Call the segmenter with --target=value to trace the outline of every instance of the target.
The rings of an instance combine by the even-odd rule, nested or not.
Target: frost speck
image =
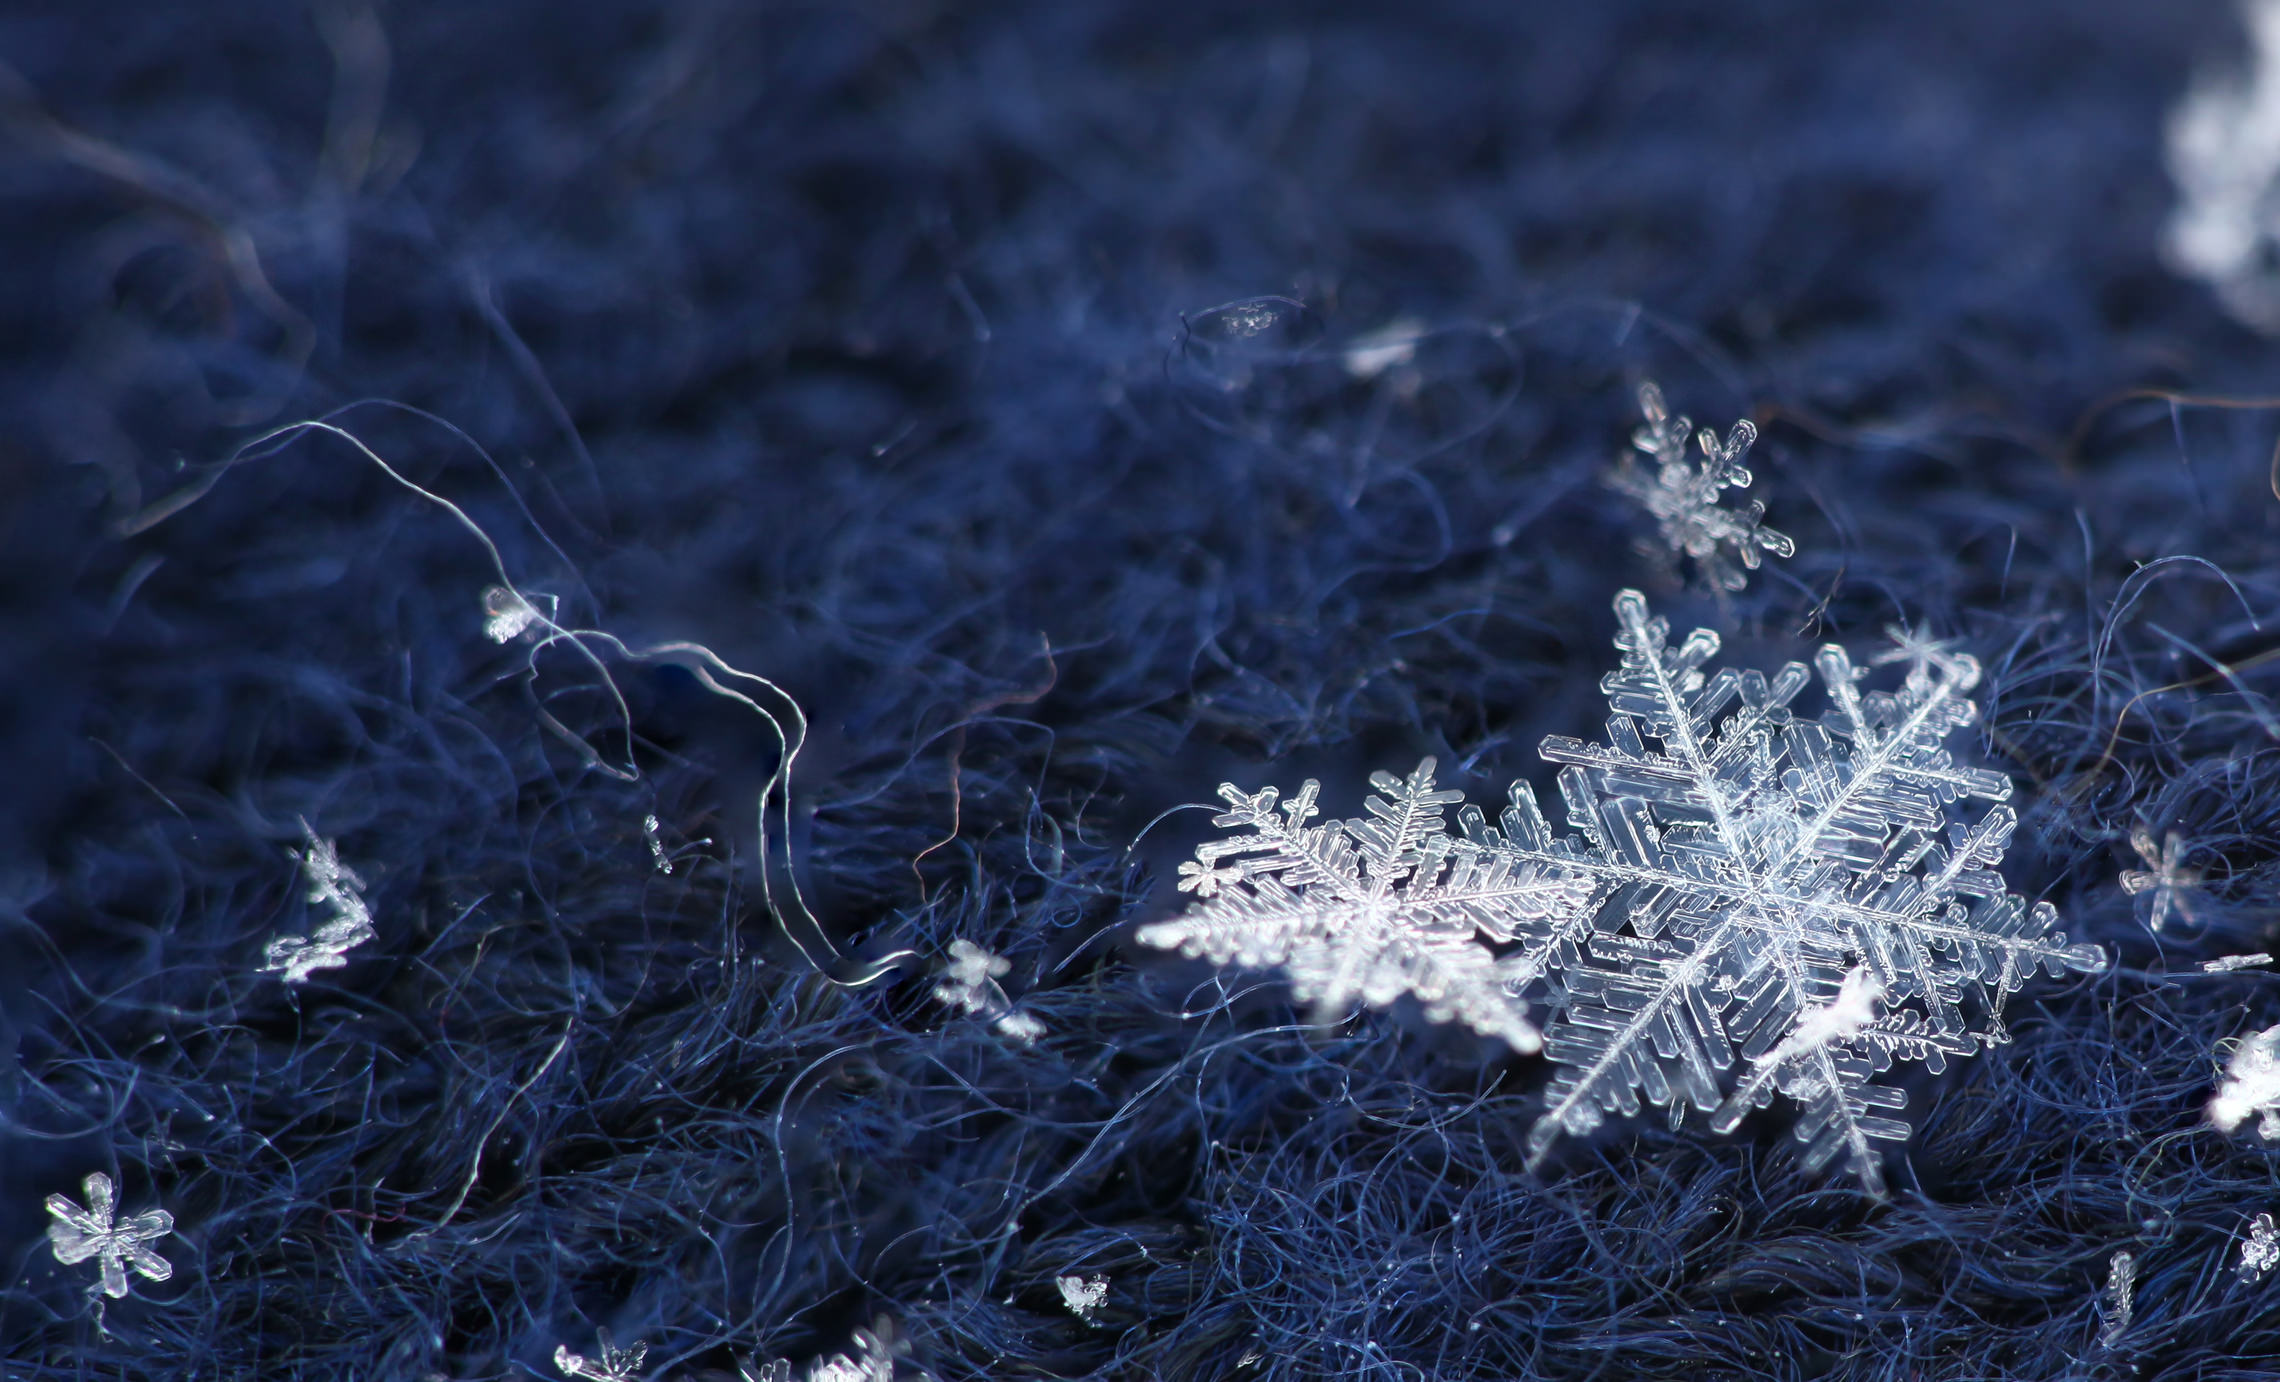
[[[597,1330],[599,1356],[592,1360],[558,1345],[554,1355],[555,1366],[567,1376],[594,1382],[633,1382],[646,1356],[647,1344],[638,1341],[622,1347],[616,1346],[607,1330]]]
[[[855,1352],[838,1354],[815,1361],[807,1371],[807,1382],[894,1382],[896,1354],[907,1351],[908,1345],[897,1340],[891,1322],[881,1317],[868,1329],[856,1329],[851,1337]]]
[[[2201,969],[2206,973],[2228,973],[2270,964],[2273,958],[2268,952],[2254,952],[2243,954],[2228,955],[2202,962]]]
[[[988,1014],[998,1032],[1023,1044],[1031,1044],[1046,1031],[1044,1024],[1032,1015],[1012,1010],[1012,1003],[997,980],[1010,972],[1012,962],[968,940],[952,940],[942,974],[931,994],[935,999],[969,1014]]]
[[[309,885],[308,901],[328,909],[329,915],[309,936],[280,936],[269,941],[262,972],[283,971],[287,984],[303,984],[314,971],[345,966],[349,950],[377,936],[362,892],[364,881],[339,860],[335,841],[321,838],[303,821],[307,849],[287,852],[298,862]]]
[[[2126,1251],[2116,1251],[2110,1259],[2108,1278],[2099,1303],[2101,1326],[2099,1342],[2102,1348],[2112,1350],[2129,1327],[2132,1318],[2136,1264],[2133,1254]]]
[[[2240,1258],[2236,1271],[2238,1278],[2247,1285],[2259,1282],[2280,1262],[2280,1227],[2270,1212],[2262,1212],[2252,1221],[2247,1238],[2242,1242]]]
[[[127,1266],[151,1281],[164,1282],[172,1276],[172,1265],[145,1245],[172,1232],[173,1216],[163,1209],[146,1211],[120,1223],[115,1222],[114,1186],[107,1174],[96,1172],[85,1177],[82,1188],[88,1203],[84,1209],[59,1193],[47,1196],[45,1210],[56,1220],[46,1230],[57,1261],[70,1266],[92,1257],[100,1258],[100,1281],[96,1289],[114,1299],[129,1295]]]
[[[1356,379],[1371,379],[1391,368],[1408,364],[1415,356],[1417,343],[1425,328],[1422,322],[1411,318],[1402,318],[1353,340],[1343,353],[1344,368]]]
[[[505,586],[495,585],[484,590],[482,600],[485,616],[484,633],[492,641],[503,644],[525,634],[540,618],[539,611],[513,590]]]
[[[2280,1024],[2236,1041],[2217,1092],[2207,1107],[2208,1119],[2223,1132],[2232,1133],[2251,1113],[2259,1116],[2258,1133],[2263,1141],[2280,1141]]]
[[[996,1019],[993,1025],[998,1032],[1025,1045],[1032,1044],[1046,1032],[1045,1024],[1032,1014],[1017,1012],[1008,1012]]]
[[[1668,1107],[1674,1126],[1692,1106],[1723,1132],[1778,1092],[1803,1107],[1795,1129],[1810,1171],[1841,1154],[1871,1194],[1883,1190],[1872,1142],[1906,1138],[1903,1092],[1870,1082],[1897,1061],[1921,1061],[1933,1070],[2004,1041],[2002,1001],[2036,972],[2099,971],[2107,961],[2097,946],[2067,943],[2051,906],[2009,894],[1998,867],[2017,824],[2005,775],[1957,761],[1944,741],[1975,718],[1976,660],[1923,646],[1903,654],[1909,672],[1895,691],[1870,691],[1842,645],[1824,645],[1815,660],[1829,709],[1810,719],[1790,707],[1811,680],[1804,666],[1708,673],[1720,640],[1698,628],[1678,648],[1635,590],[1616,597],[1622,667],[1601,681],[1612,711],[1603,745],[1557,736],[1544,740],[1575,835],[1555,840],[1524,783],[1504,817],[1525,858],[1581,871],[1604,900],[1559,975],[1567,998],[1544,1047],[1558,1065],[1544,1116],[1527,1137],[1531,1163],[1562,1133],[1582,1133],[1645,1102]],[[1738,1058],[1750,1068],[1730,1097],[1719,1086]]]
[[[1090,1277],[1072,1274],[1056,1276],[1056,1285],[1067,1308],[1081,1320],[1089,1324],[1096,1323],[1095,1314],[1106,1299],[1110,1280],[1105,1274]]]

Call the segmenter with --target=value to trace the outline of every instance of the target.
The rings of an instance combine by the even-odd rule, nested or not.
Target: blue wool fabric
[[[0,1374],[12,1379],[522,1379],[619,1370],[646,1379],[895,1378],[1499,1382],[1515,1379],[2253,1379],[2280,1372],[2280,1277],[2238,1267],[2255,1216],[2280,1210],[2279,1148],[2204,1118],[2230,1041],[2280,1023],[2273,967],[2204,962],[2280,947],[2280,351],[2163,264],[2164,123],[2197,69],[2240,61],[2243,19],[2222,3],[1209,3],[125,3],[0,11]],[[1771,669],[1840,640],[1864,660],[1893,623],[1955,639],[1985,667],[1957,753],[2016,784],[2006,883],[2114,963],[2020,989],[2001,1045],[1939,1071],[1898,1069],[1916,1132],[1884,1153],[1881,1201],[1837,1169],[1806,1175],[1781,1100],[1726,1135],[1649,1110],[1523,1164],[1553,1067],[1398,1004],[1323,1021],[1275,972],[1218,968],[1135,943],[1210,827],[1216,787],[1323,781],[1327,815],[1357,813],[1369,774],[1424,758],[1492,816],[1514,778],[1557,800],[1541,739],[1603,735],[1616,590],[1722,635],[1726,665]],[[1704,427],[1755,421],[1752,498],[1796,545],[1729,597],[1658,583],[1651,518],[1606,482],[1648,380]],[[122,1217],[164,1210],[166,1281],[58,1259],[46,1201],[98,1172]],[[347,904],[310,895],[319,841],[352,873],[373,934],[298,984],[262,965],[273,940],[314,935]],[[2142,827],[2201,875],[2159,932],[2122,883]],[[2117,1253],[2135,1264],[2128,1312],[2105,1292]]]

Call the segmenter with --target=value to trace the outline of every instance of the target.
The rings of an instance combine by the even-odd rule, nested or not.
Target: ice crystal
[[[2206,973],[2222,973],[2233,972],[2271,963],[2273,958],[2271,954],[2264,952],[2228,955],[2202,962],[2201,969]]]
[[[875,1319],[870,1329],[858,1328],[852,1332],[853,1352],[836,1354],[814,1360],[803,1374],[805,1382],[894,1382],[897,1357],[910,1351],[908,1342],[898,1339],[892,1320],[883,1316]],[[789,1360],[777,1359],[764,1364],[750,1359],[738,1363],[741,1382],[793,1382],[794,1370]]]
[[[1107,1275],[1087,1276],[1072,1274],[1056,1276],[1056,1286],[1066,1307],[1081,1320],[1089,1324],[1094,1323],[1097,1310],[1106,1300],[1109,1283]]]
[[[2101,1319],[2100,1346],[2111,1351],[2130,1325],[2133,1309],[2136,1262],[2132,1253],[2118,1250],[2110,1258],[2108,1278],[2099,1303],[2099,1314]]]
[[[2270,1212],[2260,1212],[2250,1224],[2248,1235],[2243,1241],[2236,1274],[2243,1283],[2252,1284],[2262,1280],[2280,1261],[2280,1227]]]
[[[1698,628],[1677,648],[1636,590],[1616,596],[1622,666],[1601,681],[1613,711],[1603,745],[1553,735],[1543,743],[1576,835],[1553,841],[1524,783],[1506,817],[1522,858],[1589,877],[1604,900],[1585,948],[1561,977],[1567,1000],[1545,1048],[1561,1068],[1527,1144],[1532,1162],[1562,1133],[1582,1133],[1645,1102],[1668,1107],[1675,1125],[1691,1105],[1725,1132],[1778,1091],[1803,1106],[1796,1130],[1809,1171],[1842,1154],[1871,1193],[1882,1193],[1874,1140],[1906,1138],[1903,1092],[1869,1082],[1899,1059],[1932,1067],[2005,1041],[2001,1005],[2034,971],[2101,970],[2103,953],[2053,931],[2055,909],[2008,893],[1997,867],[2017,823],[2004,774],[1958,763],[1943,742],[1975,718],[1976,661],[1958,653],[1913,657],[1898,689],[1866,692],[1847,650],[1829,643],[1815,657],[1829,708],[1815,720],[1790,709],[1811,678],[1804,667],[1705,674],[1720,640]],[[1748,1069],[1730,1097],[1721,1085],[1738,1058]]]
[[[1944,741],[1975,718],[1976,661],[1941,644],[1901,641],[1905,677],[1894,690],[1867,690],[1844,647],[1828,644],[1815,658],[1829,705],[1818,719],[1790,708],[1813,679],[1804,667],[1707,673],[1720,641],[1700,628],[1675,648],[1636,590],[1616,597],[1622,667],[1601,681],[1613,712],[1602,744],[1553,735],[1544,742],[1574,834],[1555,836],[1528,784],[1514,783],[1498,829],[1468,806],[1451,833],[1441,815],[1461,794],[1435,789],[1432,759],[1404,780],[1379,772],[1366,819],[1314,824],[1318,783],[1289,800],[1223,785],[1219,826],[1248,832],[1205,842],[1179,884],[1204,900],[1180,917],[1141,928],[1140,941],[1251,968],[1279,966],[1325,1014],[1414,994],[1435,1019],[1454,1018],[1527,1052],[1540,1045],[1560,1067],[1527,1145],[1531,1165],[1557,1140],[1648,1104],[1707,1113],[1720,1132],[1781,1094],[1803,1107],[1795,1129],[1811,1171],[1840,1155],[1873,1194],[1883,1189],[1874,1142],[1906,1138],[1903,1093],[1870,1082],[1898,1060],[1933,1068],[2003,1042],[2002,1005],[2034,972],[2099,971],[2105,956],[2054,931],[2055,909],[2009,893],[1997,868],[2017,824],[2004,774],[1956,762]],[[1541,1038],[1524,1014],[1531,997],[1547,998],[1558,1017]]]
[[[2180,867],[2187,850],[2179,832],[2169,831],[2163,846],[2157,849],[2148,830],[2141,825],[2131,832],[2132,846],[2149,867],[2144,870],[2125,870],[2118,880],[2125,892],[2134,896],[2148,892],[2154,893],[2147,927],[2154,932],[2161,932],[2172,909],[2189,923],[2196,920],[2186,894],[2201,887],[2202,872]]]
[[[2258,1115],[2258,1134],[2263,1141],[2280,1141],[2280,1024],[2234,1042],[2222,1081],[2206,1112],[2212,1124],[2230,1134],[2251,1114]]]
[[[1428,757],[1406,779],[1376,772],[1366,817],[1313,824],[1320,783],[1310,780],[1287,802],[1273,786],[1252,794],[1226,783],[1218,791],[1229,807],[1213,824],[1250,833],[1205,842],[1180,870],[1179,888],[1203,900],[1178,918],[1141,927],[1140,942],[1249,968],[1282,967],[1298,997],[1331,1021],[1357,1002],[1382,1007],[1406,993],[1420,999],[1432,1021],[1456,1020],[1529,1053],[1541,1045],[1518,992],[1541,973],[1553,936],[1585,915],[1590,886],[1562,862],[1523,859],[1470,808],[1462,815],[1463,836],[1448,833],[1442,808],[1462,800],[1462,792],[1435,790],[1435,761]],[[1481,939],[1532,942],[1500,960]]]
[[[348,950],[376,936],[369,910],[362,896],[363,880],[339,860],[335,842],[321,838],[303,821],[307,850],[289,853],[297,860],[309,885],[308,900],[327,909],[329,916],[309,936],[282,936],[271,939],[265,950],[264,972],[283,971],[287,984],[303,984],[315,970],[345,966]]]
[[[1047,1030],[1042,1022],[1032,1015],[1013,1011],[1010,1000],[997,980],[1011,971],[1011,961],[965,939],[952,940],[942,976],[931,992],[935,999],[969,1014],[987,1015],[998,1032],[1026,1045],[1031,1044]]]
[[[120,1223],[115,1222],[114,1186],[107,1174],[96,1171],[82,1181],[88,1207],[83,1209],[61,1194],[49,1195],[44,1205],[55,1221],[46,1230],[57,1261],[70,1266],[95,1256],[100,1259],[100,1291],[113,1299],[129,1295],[128,1266],[152,1281],[164,1282],[172,1276],[172,1265],[145,1245],[172,1232],[173,1216],[165,1210],[149,1210]]]
[[[523,635],[542,618],[540,612],[519,593],[505,586],[495,585],[484,590],[482,600],[485,616],[484,633],[492,641],[503,644]]]
[[[837,1354],[818,1360],[810,1366],[807,1376],[808,1382],[894,1382],[896,1354],[907,1351],[907,1345],[897,1341],[890,1322],[882,1318],[869,1329],[858,1328],[851,1334],[855,1352]]]
[[[1634,449],[1653,460],[1652,473],[1626,452],[1607,475],[1609,484],[1640,502],[1657,521],[1662,545],[1641,547],[1658,565],[1673,568],[1680,554],[1692,559],[1701,578],[1716,592],[1738,592],[1747,585],[1747,572],[1759,567],[1763,550],[1785,558],[1795,552],[1791,538],[1761,525],[1764,505],[1755,499],[1739,510],[1719,506],[1720,492],[1727,487],[1748,488],[1753,475],[1741,462],[1758,435],[1753,423],[1738,420],[1722,442],[1711,429],[1695,433],[1688,418],[1670,415],[1658,386],[1648,381],[1639,387],[1639,406],[1645,420],[1631,438]],[[1702,452],[1699,467],[1690,460],[1686,444],[1691,434]]]
[[[599,1357],[589,1359],[562,1346],[557,1347],[554,1357],[555,1366],[567,1376],[595,1382],[633,1382],[646,1356],[647,1344],[638,1341],[622,1347],[615,1346],[608,1330],[597,1330]]]

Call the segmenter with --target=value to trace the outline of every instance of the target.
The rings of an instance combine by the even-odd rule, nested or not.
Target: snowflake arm
[[[145,1245],[172,1232],[173,1216],[165,1210],[150,1210],[119,1223],[114,1222],[115,1201],[112,1181],[99,1171],[84,1178],[83,1190],[89,1204],[83,1209],[61,1194],[48,1195],[44,1206],[55,1221],[47,1227],[52,1251],[59,1262],[69,1265],[94,1257],[100,1258],[100,1291],[115,1300],[129,1294],[127,1266],[152,1281],[163,1282],[171,1277],[172,1265]]]
[[[2136,1264],[2135,1255],[2127,1251],[2115,1251],[2110,1260],[2107,1280],[2098,1302],[2097,1312],[2101,1322],[2099,1348],[2112,1351],[2129,1328],[2133,1317]]]
[[[1656,521],[1664,548],[1653,553],[1661,561],[1674,563],[1679,554],[1691,558],[1708,585],[1722,593],[1738,592],[1747,585],[1747,573],[1760,566],[1762,550],[1785,558],[1795,552],[1791,538],[1762,525],[1763,503],[1754,500],[1741,510],[1720,507],[1719,493],[1727,487],[1748,488],[1754,477],[1741,462],[1758,435],[1753,423],[1739,420],[1722,443],[1711,430],[1695,433],[1688,418],[1670,415],[1658,386],[1650,381],[1639,386],[1639,405],[1646,422],[1632,435],[1633,449],[1654,460],[1651,474],[1629,453],[1619,459],[1606,481],[1644,506]],[[1686,444],[1692,434],[1703,457],[1699,469],[1689,461]]]
[[[1634,590],[1616,598],[1622,666],[1601,682],[1614,712],[1599,746],[1556,736],[1545,741],[1576,837],[1521,847],[1523,860],[1556,861],[1592,880],[1604,901],[1585,956],[1565,977],[1570,1002],[1545,1042],[1558,1064],[1546,1112],[1527,1138],[1531,1165],[1564,1133],[1582,1133],[1646,1103],[1668,1108],[1675,1124],[1691,1105],[1725,1129],[1780,1091],[1802,1105],[1797,1131],[1812,1169],[1841,1153],[1872,1194],[1882,1189],[1872,1142],[1905,1138],[1901,1093],[1869,1082],[1898,1059],[1943,1063],[2002,1041],[2001,1001],[2036,971],[2097,970],[2103,954],[2051,931],[2056,912],[2008,893],[1996,867],[2016,825],[2003,775],[1956,763],[1943,741],[1973,718],[1977,663],[1956,653],[1915,660],[1898,691],[1864,693],[1846,650],[1830,644],[1815,658],[1830,708],[1815,721],[1790,708],[1810,679],[1796,663],[1775,674],[1704,670],[1719,648],[1715,634],[1698,629],[1677,648]],[[1731,1097],[1722,1087],[1738,1061],[1745,1067]],[[1985,1013],[1984,1029],[1970,1027],[1967,1005]],[[1996,803],[1970,819],[1961,802]]]
[[[1407,992],[1422,1001],[1431,1020],[1456,1020],[1527,1053],[1541,1042],[1515,991],[1541,969],[1540,955],[1563,924],[1571,931],[1589,922],[1589,887],[1555,860],[1524,859],[1473,809],[1462,814],[1462,834],[1450,834],[1441,813],[1463,794],[1434,788],[1435,760],[1427,758],[1405,779],[1377,772],[1365,818],[1311,825],[1320,784],[1310,780],[1286,803],[1271,786],[1253,795],[1228,784],[1219,790],[1230,807],[1213,824],[1251,833],[1205,842],[1182,871],[1180,886],[1203,899],[1180,917],[1141,928],[1138,940],[1228,965],[1286,970],[1297,997],[1331,1020],[1358,1002],[1381,1007]],[[1481,939],[1529,942],[1500,960]]]

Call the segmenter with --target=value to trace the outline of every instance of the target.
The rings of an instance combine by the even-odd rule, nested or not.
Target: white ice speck
[[[2111,1350],[2129,1326],[2132,1314],[2136,1265],[2134,1255],[2126,1251],[2116,1251],[2110,1259],[2108,1278],[2099,1303],[2099,1313],[2101,1320],[2100,1347]]]
[[[503,644],[523,635],[540,617],[539,612],[519,594],[506,586],[493,585],[482,592],[485,617],[484,632],[492,641]]]
[[[326,909],[328,915],[309,936],[276,936],[266,946],[262,972],[283,972],[287,984],[304,984],[314,971],[345,966],[349,950],[377,936],[362,890],[365,884],[353,870],[340,862],[335,841],[319,837],[303,820],[307,849],[288,852],[299,864],[309,886],[308,901]]]
[[[2235,1041],[2219,1088],[2207,1107],[2208,1119],[2223,1132],[2232,1133],[2251,1113],[2259,1116],[2258,1134],[2264,1141],[2280,1141],[2280,1024]]]
[[[1056,1285],[1067,1308],[1080,1319],[1088,1323],[1095,1323],[1095,1313],[1107,1298],[1109,1278],[1104,1274],[1089,1277],[1072,1274],[1056,1276]]]
[[[2247,1238],[2242,1242],[2240,1258],[2236,1271],[2240,1281],[2251,1284],[2260,1281],[2280,1262],[2280,1227],[2270,1212],[2262,1212],[2252,1221]]]

